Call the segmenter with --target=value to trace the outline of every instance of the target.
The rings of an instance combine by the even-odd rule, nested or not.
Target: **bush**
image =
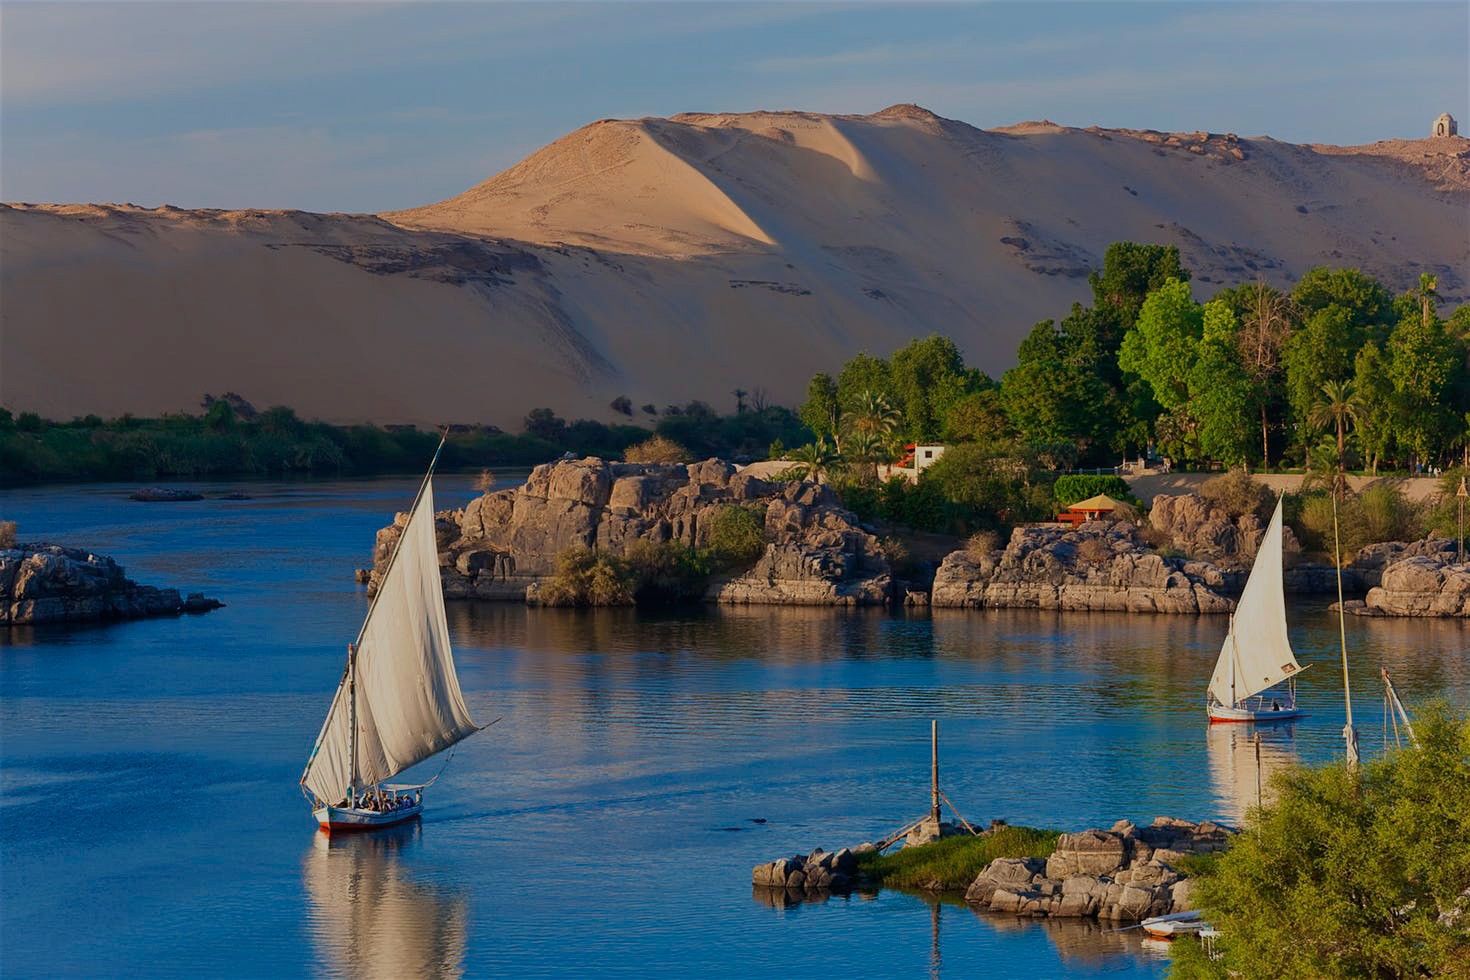
[[[655,435],[645,440],[629,447],[624,451],[624,460],[633,463],[665,463],[686,464],[693,461],[693,456],[679,444],[662,435]]]
[[[1248,514],[1254,514],[1264,522],[1268,520],[1275,502],[1271,491],[1264,485],[1252,479],[1244,470],[1237,469],[1206,480],[1200,488],[1199,495],[1213,506],[1222,509],[1234,520]]]
[[[730,568],[748,564],[757,560],[765,551],[764,509],[726,504],[718,509],[709,517],[707,543],[713,563],[720,568]]]
[[[1420,745],[1391,751],[1352,770],[1341,760],[1316,769],[1298,768],[1274,776],[1275,801],[1247,814],[1244,831],[1213,864],[1199,869],[1197,901],[1204,914],[1223,933],[1215,948],[1223,957],[1216,963],[1189,949],[1176,961],[1174,974],[1183,977],[1470,977],[1470,791],[1470,718],[1440,705],[1417,712],[1415,728]]]
[[[541,604],[551,606],[609,606],[630,605],[634,604],[636,580],[627,563],[610,555],[587,548],[574,548],[559,556],[556,574],[540,586],[537,597]]]
[[[1053,491],[1056,501],[1065,506],[1102,494],[1121,501],[1133,499],[1131,489],[1125,480],[1115,475],[1099,475],[1069,474],[1057,478]]]
[[[17,524],[13,521],[0,521],[0,549],[12,549],[16,547],[17,541]]]
[[[1349,562],[1361,548],[1371,544],[1397,540],[1416,540],[1427,534],[1433,523],[1428,508],[1408,500],[1397,485],[1377,484],[1358,494],[1347,494],[1338,504],[1338,527],[1343,563]],[[1305,550],[1331,556],[1333,549],[1333,500],[1329,491],[1319,490],[1300,494],[1287,510],[1294,530]]]
[[[1085,562],[1092,565],[1101,565],[1111,560],[1114,554],[1111,547],[1106,540],[1096,537],[1088,537],[1078,545],[1077,552],[1078,556]]]
[[[702,596],[712,570],[710,558],[707,554],[674,541],[656,542],[640,539],[628,545],[624,562],[629,574],[633,599],[641,603],[673,602]]]
[[[995,530],[985,529],[974,533],[968,538],[965,547],[970,556],[977,559],[983,558],[996,550],[999,545],[999,535]]]

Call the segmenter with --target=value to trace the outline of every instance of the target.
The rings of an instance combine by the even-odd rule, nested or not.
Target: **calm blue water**
[[[22,538],[76,544],[116,557],[138,581],[208,592],[229,605],[205,616],[101,626],[0,631],[0,970],[7,974],[294,975],[588,975],[655,977],[833,974],[913,976],[1162,976],[1167,962],[1131,933],[1104,935],[1094,924],[1016,922],[895,892],[773,909],[751,894],[750,866],[782,854],[848,845],[889,833],[927,807],[928,718],[940,719],[945,790],[971,822],[1005,819],[1071,829],[1163,814],[1233,820],[1255,797],[1255,760],[1238,727],[1204,725],[1200,699],[1225,626],[1222,619],[1030,612],[902,614],[791,609],[563,612],[504,605],[450,604],[461,682],[475,718],[501,722],[463,745],[430,795],[422,824],[388,836],[328,841],[316,832],[296,782],[367,604],[351,569],[367,563],[374,531],[413,496],[415,480],[240,485],[254,500],[135,504],[118,485],[0,492],[0,518],[20,521]],[[1378,664],[1388,663],[1407,703],[1435,695],[1470,700],[1467,627],[1461,623],[1349,621],[1357,720],[1367,752],[1383,740]],[[1310,718],[1265,733],[1264,766],[1332,756],[1343,720],[1334,618],[1320,604],[1292,611],[1299,658],[1316,663],[1300,680]],[[469,477],[437,479],[440,507],[470,499]]]

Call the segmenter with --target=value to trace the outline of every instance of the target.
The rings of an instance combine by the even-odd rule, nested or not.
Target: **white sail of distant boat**
[[[455,672],[442,594],[434,520],[432,474],[440,452],[436,451],[355,644],[349,645],[347,665],[301,779],[320,825],[327,830],[368,829],[401,823],[420,814],[424,784],[390,785],[384,781],[461,741],[478,730],[468,713]]]
[[[1262,539],[1247,583],[1230,621],[1230,629],[1224,641],[1208,689],[1207,707],[1211,721],[1254,721],[1277,720],[1299,716],[1295,701],[1294,677],[1302,668],[1291,649],[1287,629],[1284,584],[1282,501],[1279,497],[1273,516]],[[1290,682],[1287,693],[1268,700],[1261,694],[1284,681]]]

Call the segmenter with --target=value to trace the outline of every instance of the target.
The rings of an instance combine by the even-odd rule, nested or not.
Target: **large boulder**
[[[126,577],[124,569],[111,558],[79,549],[47,544],[29,544],[0,551],[0,626],[140,618],[206,611],[223,605],[198,593],[183,598],[178,590],[140,585]]]
[[[939,566],[930,595],[931,605],[939,607],[982,608],[1008,607],[1172,613],[1231,612],[1234,602],[1216,590],[1226,584],[1221,572],[1207,563],[1164,557],[1152,551],[1134,524],[1122,522],[1090,522],[1075,529],[1055,526],[1016,527],[1004,550],[980,554],[966,548],[949,554]]]
[[[712,519],[725,507],[744,506],[764,512],[766,549],[750,567],[711,581],[705,598],[713,602],[827,605],[866,605],[887,603],[893,587],[888,561],[876,538],[860,527],[827,486],[808,482],[772,483],[740,472],[728,462],[714,459],[692,464],[630,464],[586,458],[536,466],[521,487],[483,494],[458,511],[436,514],[445,597],[526,601],[556,570],[559,557],[571,549],[588,548],[623,557],[641,543],[674,542],[695,548],[709,544]],[[368,585],[375,592],[408,516],[399,513],[392,524],[378,532]]]
[[[1452,554],[1433,557],[1425,555],[1403,559],[1386,566],[1381,573],[1381,584],[1369,590],[1363,603],[1349,603],[1346,608],[1361,615],[1424,617],[1470,617],[1470,564],[1455,564]]]

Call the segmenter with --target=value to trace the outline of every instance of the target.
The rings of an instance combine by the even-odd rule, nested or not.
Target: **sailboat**
[[[437,777],[421,784],[389,784],[384,781],[450,747],[480,730],[470,718],[455,672],[442,593],[435,532],[432,474],[445,442],[441,439],[357,638],[348,648],[346,667],[299,783],[317,821],[327,832],[374,829],[403,823],[420,816],[424,791]]]
[[[1249,578],[1230,622],[1229,633],[1225,639],[1208,688],[1207,711],[1211,722],[1256,722],[1284,720],[1301,716],[1296,704],[1294,677],[1302,668],[1295,658],[1288,639],[1285,606],[1283,552],[1282,497],[1278,497],[1276,508],[1259,548]],[[1263,693],[1286,680],[1286,694],[1266,698]]]

